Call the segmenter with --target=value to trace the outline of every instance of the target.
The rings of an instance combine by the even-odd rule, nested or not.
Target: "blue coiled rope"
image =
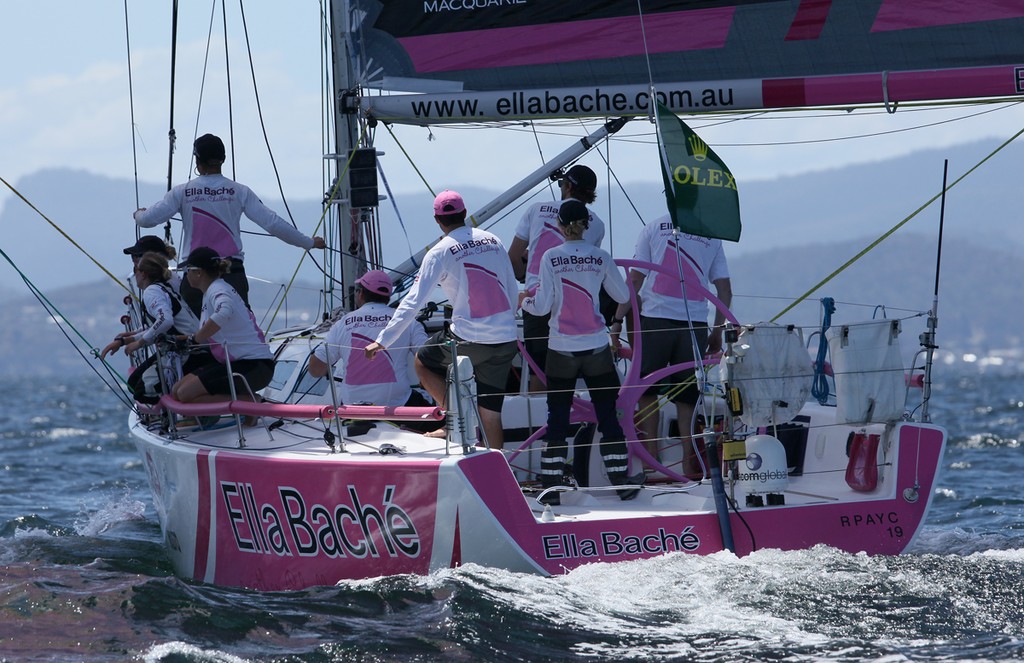
[[[830,297],[820,299],[824,312],[820,333],[818,350],[814,365],[814,372],[811,393],[822,406],[827,404],[830,393],[828,380],[824,370],[828,349],[828,343],[825,332],[831,327],[831,316],[835,311],[834,299]]]

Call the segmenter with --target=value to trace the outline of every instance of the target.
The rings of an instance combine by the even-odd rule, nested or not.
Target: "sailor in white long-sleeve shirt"
[[[715,353],[721,351],[725,312],[715,308],[713,328],[708,328],[709,304],[703,292],[714,286],[717,298],[728,308],[732,303],[731,281],[722,241],[679,232],[667,215],[646,225],[638,237],[634,256],[636,260],[660,265],[664,271],[630,270],[630,281],[637,294],[640,311],[639,319],[642,336],[641,375],[647,375],[663,367],[702,360],[693,351]],[[661,392],[667,392],[675,404],[679,430],[684,443],[691,437],[695,407],[701,393],[691,369],[667,376],[649,388],[639,401],[639,410],[648,413],[639,423],[648,451],[656,458],[659,453],[657,401]],[[684,454],[683,471],[698,480],[704,473],[693,451],[693,444],[683,444]],[[611,330],[616,339],[621,335],[623,318],[632,309],[629,302],[618,306]]]
[[[415,368],[422,385],[439,404],[444,404],[446,371],[452,360],[449,341],[454,338],[458,353],[472,359],[477,387],[479,414],[484,433],[491,448],[500,449],[503,445],[501,412],[511,364],[517,350],[517,327],[515,317],[518,288],[504,245],[495,235],[480,229],[466,226],[466,209],[462,197],[457,192],[445,190],[434,200],[434,217],[445,236],[425,255],[414,284],[397,309],[390,323],[365,350],[367,357],[372,358],[381,350],[391,347],[413,321],[435,286],[440,285],[453,309],[451,327],[432,336],[416,355]]]
[[[618,303],[629,301],[629,290],[621,272],[608,253],[583,240],[590,214],[586,206],[578,200],[562,202],[557,220],[566,243],[548,250],[541,259],[538,285],[535,295],[523,294],[522,309],[539,317],[550,313],[548,350],[546,360],[548,387],[548,419],[541,462],[541,481],[543,488],[561,484],[565,465],[572,399],[576,381],[581,376],[586,382],[602,436],[600,450],[612,485],[631,483],[627,477],[628,457],[622,428],[618,420],[615,404],[620,384],[609,342],[609,336],[599,309],[599,297],[602,287]],[[545,494],[544,501],[549,504],[559,504],[558,492]],[[623,489],[619,494],[622,499],[633,499],[638,489]]]
[[[596,199],[597,177],[593,170],[583,164],[576,164],[558,180],[561,197],[560,202],[541,202],[533,204],[527,209],[516,228],[514,237],[509,247],[509,256],[518,279],[523,280],[527,293],[535,291],[539,278],[541,259],[548,250],[562,244],[565,240],[558,226],[558,211],[563,201],[576,200],[591,205]],[[536,316],[525,310],[523,316],[524,347],[542,373],[545,369],[548,341],[548,315]],[[600,248],[605,234],[605,223],[591,210],[588,226],[582,239]],[[530,387],[536,390],[539,382]]]
[[[205,246],[232,262],[231,270],[223,279],[238,292],[248,307],[248,284],[243,264],[244,253],[242,248],[240,218],[244,214],[267,232],[290,244],[307,250],[326,246],[323,238],[306,236],[264,204],[249,188],[222,175],[221,169],[226,157],[225,147],[220,138],[210,133],[195,139],[193,151],[199,176],[170,190],[162,200],[148,208],[140,208],[134,214],[136,225],[146,228],[155,227],[180,214],[183,227],[183,261],[196,247]],[[201,313],[202,295],[185,280],[181,286],[181,294],[196,315]]]

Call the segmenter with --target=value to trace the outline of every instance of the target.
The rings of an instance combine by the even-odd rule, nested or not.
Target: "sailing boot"
[[[566,462],[566,440],[545,440],[541,458],[541,465],[540,480],[542,489],[549,488],[562,485]],[[551,506],[560,505],[560,491],[551,491],[542,496],[539,501],[544,504]]]
[[[625,440],[603,439],[600,444],[602,456],[610,482],[613,486],[622,485],[630,485],[638,487],[622,489],[617,491],[621,500],[632,500],[639,494],[641,485],[646,481],[646,474],[642,471],[632,476],[627,476],[628,462],[628,455]]]
[[[617,491],[620,499],[625,501],[635,499],[642,489],[641,486],[646,482],[646,472],[640,472],[631,476],[627,476],[625,472],[620,473],[609,473],[609,481],[613,486],[624,485],[635,486],[628,488],[624,488]]]

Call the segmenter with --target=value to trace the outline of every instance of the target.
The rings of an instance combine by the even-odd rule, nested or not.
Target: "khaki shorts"
[[[468,356],[472,362],[477,385],[478,403],[481,408],[500,412],[512,362],[518,350],[517,342],[513,341],[495,344],[487,344],[470,342],[460,339],[447,331],[440,331],[431,336],[418,352],[417,357],[424,366],[436,374],[446,376],[448,366],[453,362],[449,341],[455,339],[459,356]]]

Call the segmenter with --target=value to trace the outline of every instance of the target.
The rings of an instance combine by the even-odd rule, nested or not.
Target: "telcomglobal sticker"
[[[625,535],[616,531],[606,531],[593,538],[578,535],[574,533],[541,536],[545,559],[553,560],[575,558],[584,558],[605,559],[616,556],[637,556],[663,554],[671,552],[695,552],[700,546],[700,537],[692,532],[693,526],[687,526],[679,534],[671,533],[660,527],[656,533],[645,535]]]

